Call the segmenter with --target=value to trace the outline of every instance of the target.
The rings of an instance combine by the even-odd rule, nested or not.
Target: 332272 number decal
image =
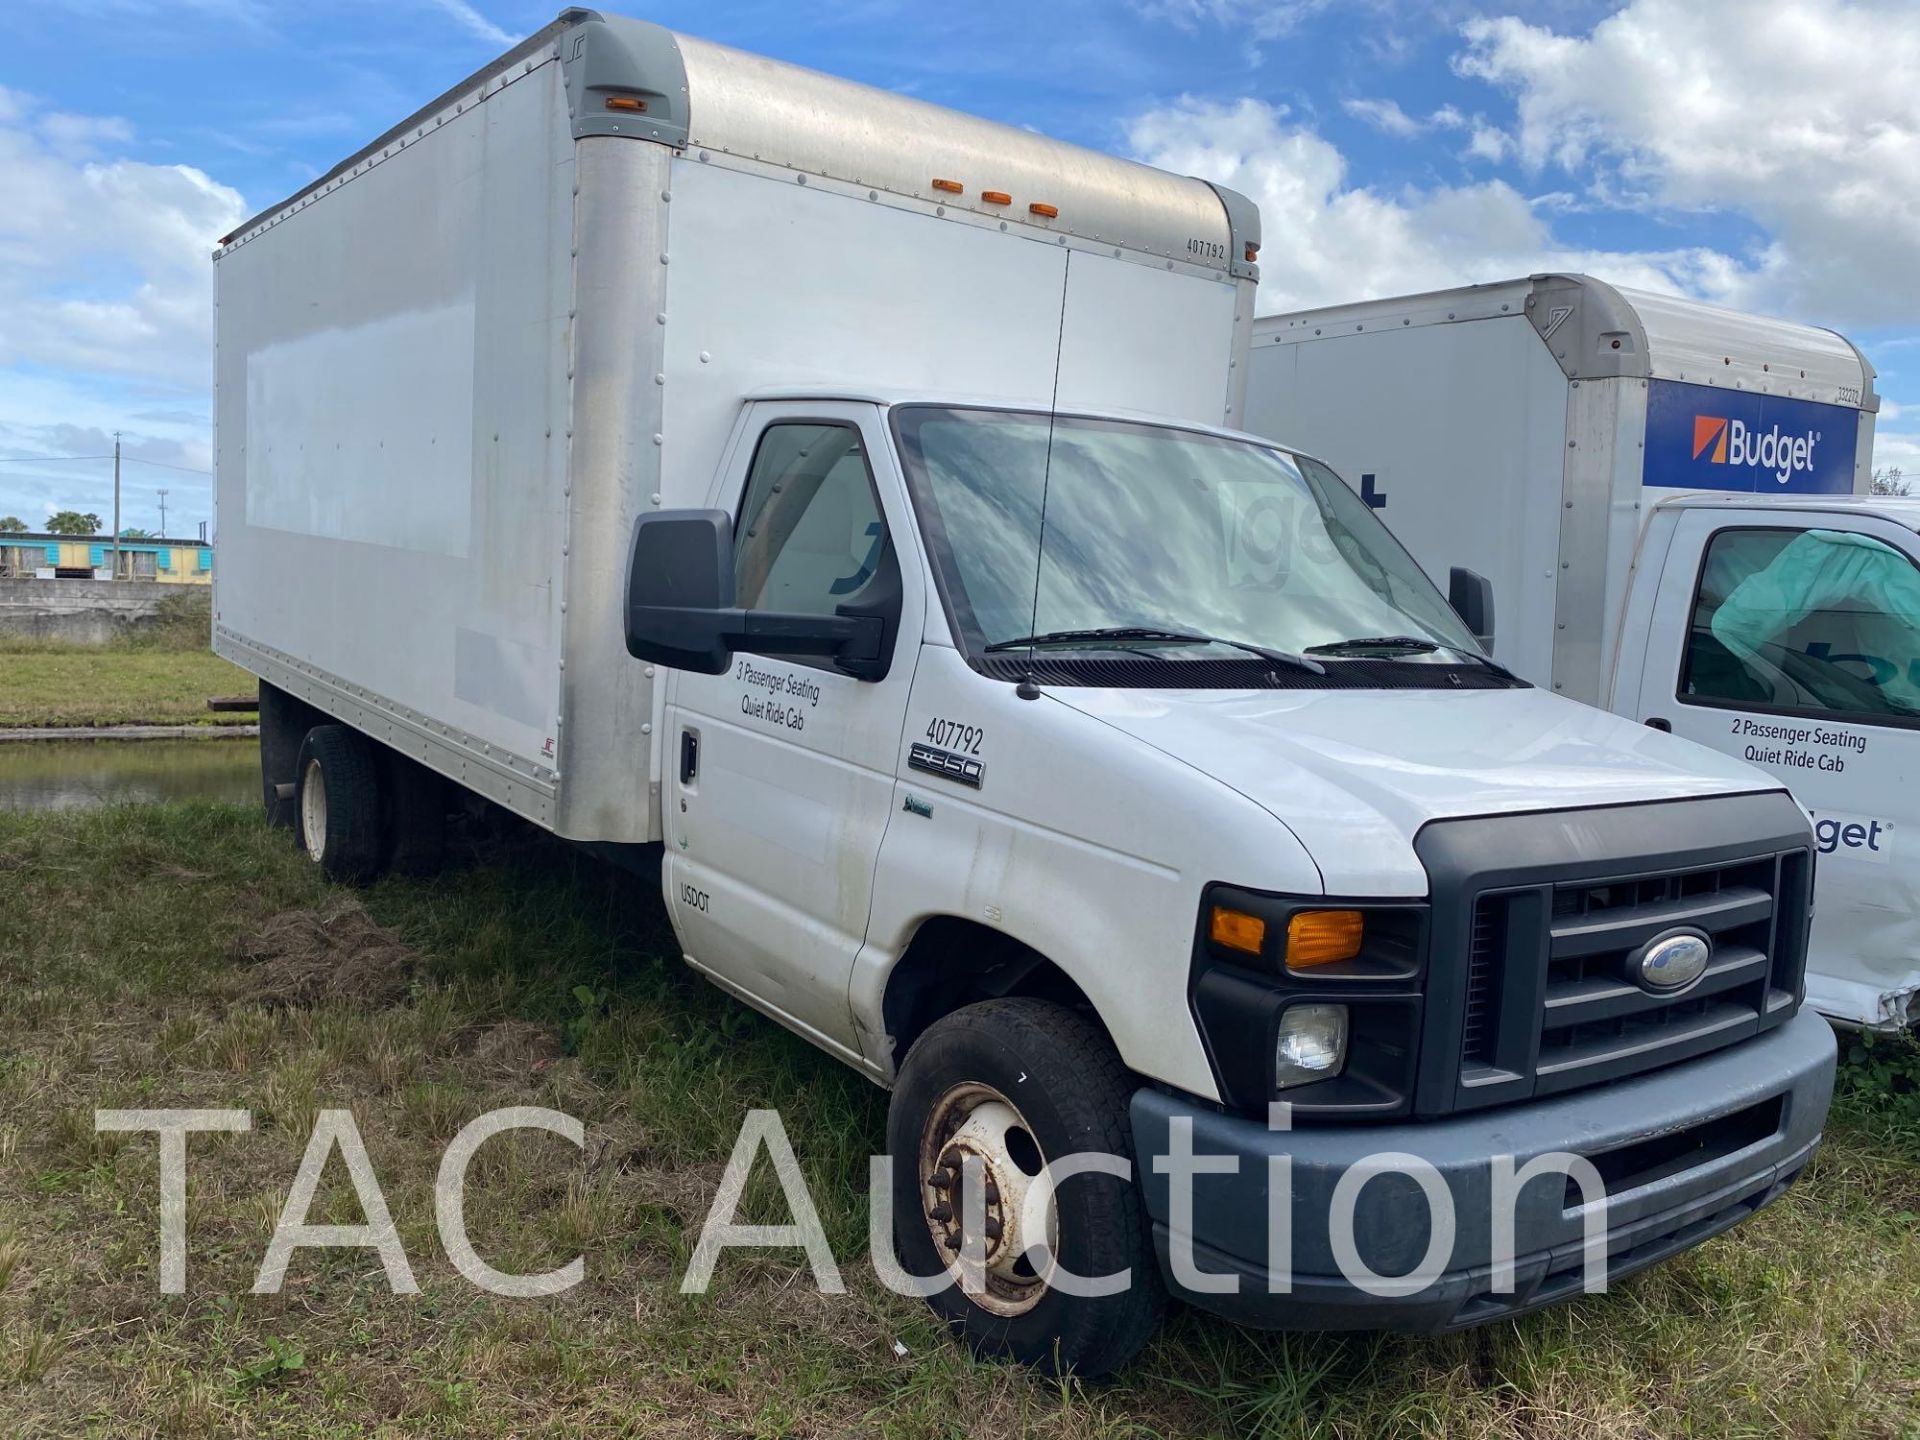
[[[925,737],[929,744],[942,749],[975,756],[980,756],[984,732],[981,728],[960,722],[936,717],[928,725]]]

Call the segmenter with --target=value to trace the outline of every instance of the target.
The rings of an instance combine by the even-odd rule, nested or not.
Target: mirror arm
[[[727,618],[726,637],[737,648],[784,654],[830,655],[856,659],[872,659],[878,656],[884,627],[879,617],[811,614],[768,611],[733,611]]]

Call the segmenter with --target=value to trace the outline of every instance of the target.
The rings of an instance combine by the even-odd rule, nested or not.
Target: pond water
[[[257,739],[21,741],[0,743],[0,809],[42,811],[91,807],[116,802],[155,802],[193,799],[246,804],[259,804],[259,753]]]

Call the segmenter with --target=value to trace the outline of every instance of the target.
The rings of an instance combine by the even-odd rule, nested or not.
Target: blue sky
[[[1920,97],[1920,5],[1829,0],[1440,0],[1070,0],[920,4],[906,0],[627,2],[622,8],[683,30],[1236,185],[1263,204],[1263,310],[1278,310],[1564,267],[1837,327],[1857,339],[1881,369],[1880,459],[1920,476]],[[128,451],[125,524],[155,528],[161,485],[176,534],[209,517],[208,264],[211,241],[238,219],[292,191],[555,13],[553,0],[71,0],[0,6],[0,457],[101,454],[121,428]],[[37,524],[54,504],[106,512],[111,497],[102,463],[0,463],[0,510]]]

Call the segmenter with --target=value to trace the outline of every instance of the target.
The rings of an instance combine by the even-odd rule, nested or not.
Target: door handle
[[[1672,733],[1672,726],[1670,721],[1663,717],[1654,716],[1646,719],[1644,723],[1649,728],[1666,733]]]
[[[699,752],[699,740],[697,732],[690,730],[681,731],[680,744],[679,779],[683,785],[691,783],[697,775]]]

